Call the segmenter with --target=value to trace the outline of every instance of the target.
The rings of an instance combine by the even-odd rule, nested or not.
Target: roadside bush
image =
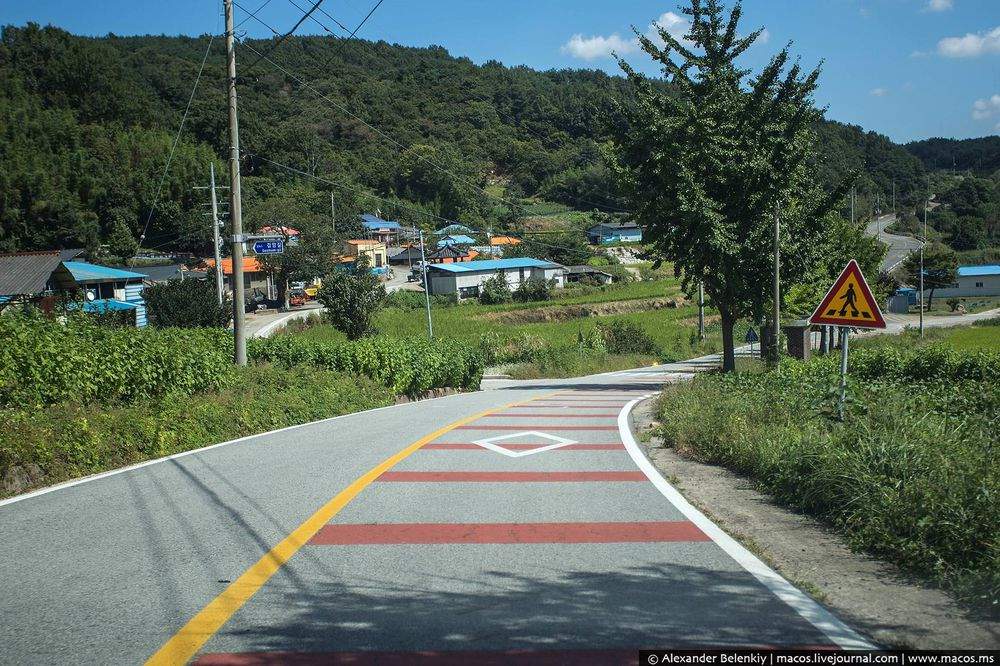
[[[534,361],[535,356],[549,345],[543,338],[523,332],[503,332],[492,330],[480,336],[479,349],[485,365],[491,366]]]
[[[552,285],[548,282],[541,278],[533,277],[522,282],[512,293],[513,300],[519,302],[526,302],[547,301],[551,299]]]
[[[249,342],[248,352],[255,361],[276,363],[285,367],[307,365],[365,376],[389,388],[398,394],[417,395],[432,389],[445,387],[469,389],[478,389],[483,373],[483,362],[478,350],[458,342],[445,340],[369,338],[351,343],[333,344],[302,339],[295,336],[278,336],[268,339],[255,339]]]
[[[483,304],[488,305],[507,303],[512,300],[512,294],[509,284],[504,273],[500,273],[486,280],[482,283],[479,297],[479,301]]]
[[[222,329],[162,329],[98,326],[86,316],[77,313],[67,316],[63,324],[36,314],[15,314],[0,316],[0,406],[26,407],[47,405],[67,400],[108,404],[174,393],[190,393],[220,388],[231,378],[232,334]]]
[[[228,297],[224,299],[223,304],[219,304],[214,281],[190,279],[170,281],[146,287],[143,292],[148,311],[150,323],[158,327],[181,327],[185,328],[208,327],[226,328],[232,316],[232,304]]]
[[[333,326],[344,333],[351,341],[375,334],[374,319],[379,310],[383,306],[387,295],[378,277],[372,273],[364,254],[358,260],[354,268],[347,270],[339,269],[327,276],[317,298],[325,308],[326,315]]]
[[[627,320],[613,320],[607,323],[599,322],[594,330],[603,342],[604,349],[609,353],[624,355],[631,354],[657,356],[662,355],[662,350],[653,338],[639,325]]]
[[[396,290],[386,296],[384,303],[385,308],[392,308],[404,311],[410,311],[425,308],[425,296],[423,292],[419,292],[406,290]]]

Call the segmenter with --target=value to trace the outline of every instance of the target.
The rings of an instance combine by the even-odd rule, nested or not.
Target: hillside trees
[[[812,128],[821,116],[811,102],[820,71],[804,73],[798,64],[788,66],[790,57],[787,47],[777,54],[760,74],[751,80],[735,61],[761,35],[761,29],[738,38],[741,6],[737,3],[727,17],[717,0],[693,0],[684,10],[692,23],[685,44],[660,27],[661,46],[637,31],[642,50],[662,67],[676,94],[665,94],[622,59],[618,62],[634,87],[635,99],[619,102],[614,126],[613,163],[637,221],[647,228],[646,240],[661,259],[671,261],[687,292],[701,280],[712,304],[720,313],[723,336],[725,371],[735,370],[733,329],[737,319],[762,317],[769,293],[762,286],[773,272],[770,252],[774,211],[781,207],[783,278],[794,282],[804,273],[810,251],[824,235],[823,219],[845,192],[845,183],[826,195],[808,164],[816,143]]]

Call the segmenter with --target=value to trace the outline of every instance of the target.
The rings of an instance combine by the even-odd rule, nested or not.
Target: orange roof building
[[[244,273],[256,273],[265,272],[259,261],[254,257],[243,257],[243,269]],[[233,272],[233,262],[231,257],[222,259],[222,266],[224,275],[231,276]],[[206,259],[205,264],[206,268],[211,269],[215,268],[215,259]]]
[[[508,236],[491,236],[489,245],[515,245],[523,243],[520,239]]]

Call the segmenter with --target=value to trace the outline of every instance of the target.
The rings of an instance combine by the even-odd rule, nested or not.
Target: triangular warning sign
[[[852,259],[835,282],[809,320],[813,324],[835,325],[862,328],[885,328],[886,324],[878,305],[856,261]]]

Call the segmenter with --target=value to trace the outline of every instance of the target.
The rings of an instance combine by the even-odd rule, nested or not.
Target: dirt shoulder
[[[780,507],[754,488],[749,480],[722,468],[681,456],[647,434],[655,419],[655,399],[640,404],[633,413],[633,428],[649,459],[684,496],[726,531],[797,586],[817,599],[849,624],[883,646],[919,649],[1000,649],[1000,622],[974,619],[945,592],[924,585],[905,575],[892,565],[851,551],[845,539],[811,518]]]

